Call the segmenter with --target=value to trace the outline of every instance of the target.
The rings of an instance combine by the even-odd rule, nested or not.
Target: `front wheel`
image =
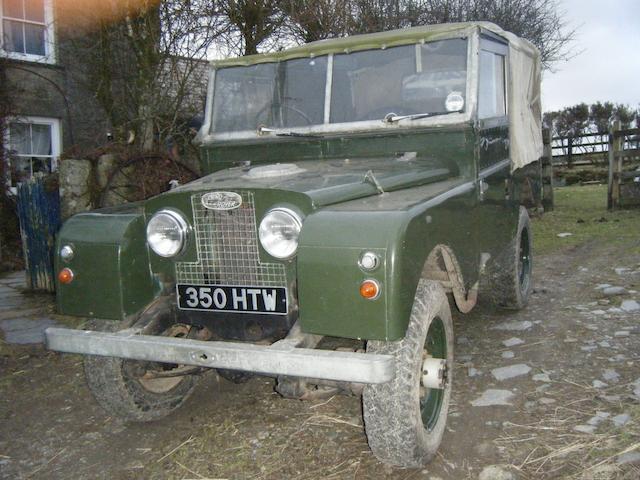
[[[128,421],[145,422],[156,420],[165,417],[181,406],[193,391],[198,379],[198,375],[184,374],[187,369],[183,366],[128,360],[120,358],[88,355],[84,359],[84,367],[87,384],[96,400],[107,412]],[[189,327],[184,325],[172,325],[164,331],[155,333],[166,336],[188,337]],[[119,322],[94,322],[91,326],[98,330],[114,332],[119,330]]]
[[[450,401],[453,360],[453,331],[450,307],[445,292],[437,282],[421,280],[416,291],[409,324],[404,338],[399,341],[368,341],[367,352],[392,355],[395,360],[395,375],[393,380],[384,384],[368,385],[363,392],[363,408],[365,428],[370,448],[376,457],[384,463],[405,468],[421,467],[433,458],[442,440]],[[433,385],[439,382],[438,388]]]

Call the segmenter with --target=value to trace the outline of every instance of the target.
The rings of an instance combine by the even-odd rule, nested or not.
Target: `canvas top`
[[[449,23],[420,26],[388,31],[321,40],[277,52],[262,53],[258,54],[212,61],[212,65],[216,68],[232,66],[244,66],[262,63],[276,62],[296,58],[323,55],[333,53],[341,53],[411,44],[420,41],[433,41],[442,39],[467,37],[480,29],[487,30],[503,37],[516,48],[526,52],[532,57],[539,56],[537,48],[528,41],[520,38],[515,35],[505,31],[498,26],[490,22],[462,22],[458,23]]]

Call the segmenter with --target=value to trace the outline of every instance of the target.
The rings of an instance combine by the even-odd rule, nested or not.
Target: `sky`
[[[640,0],[559,0],[560,9],[565,12],[565,18],[571,28],[577,28],[576,39],[572,47],[579,54],[567,62],[559,62],[553,66],[554,72],[547,71],[543,72],[542,99],[544,111],[556,110],[583,102],[588,103],[609,101],[628,104],[636,108],[640,103]]]

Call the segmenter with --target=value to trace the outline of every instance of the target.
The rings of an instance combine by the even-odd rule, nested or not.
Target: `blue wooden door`
[[[55,246],[55,237],[60,227],[60,204],[57,175],[37,176],[19,185],[18,190],[18,208],[28,287],[33,290],[42,290],[53,292],[55,288],[55,275],[53,262]]]

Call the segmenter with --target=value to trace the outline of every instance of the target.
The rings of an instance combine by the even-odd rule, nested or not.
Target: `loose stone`
[[[627,291],[624,287],[616,286],[609,286],[611,287],[606,287],[602,289],[602,293],[606,296],[613,296],[622,295],[626,293],[627,293]]]
[[[620,377],[620,376],[615,370],[611,369],[605,369],[602,377],[605,381],[614,382],[612,383],[617,383]]]
[[[536,374],[532,376],[533,381],[545,382],[549,382],[551,381],[548,374],[546,373],[539,373],[541,374]]]
[[[625,413],[624,414],[620,414],[615,416],[611,419],[615,426],[618,427],[624,426],[625,424],[629,422],[631,418],[629,414]]]
[[[492,375],[498,380],[501,381],[513,378],[519,376],[525,375],[531,371],[531,367],[525,364],[517,364],[509,366],[496,368],[491,371]]]
[[[628,452],[619,456],[616,462],[618,465],[633,464],[640,464],[640,452]]]
[[[477,480],[515,480],[516,478],[513,473],[497,465],[492,465],[484,468],[481,472]]]
[[[484,406],[505,405],[511,405],[510,401],[513,399],[514,395],[511,391],[507,390],[493,389],[489,389],[484,391],[481,396],[471,402],[472,405],[478,407]]]
[[[633,300],[624,300],[622,303],[620,308],[627,313],[632,312],[640,311],[640,305],[637,301]]]
[[[578,425],[574,427],[574,430],[582,433],[586,433],[591,434],[595,432],[596,428],[595,426],[591,425]]]
[[[515,337],[512,337],[502,342],[505,347],[511,347],[516,346],[522,344],[526,343],[525,342],[519,338]]]

